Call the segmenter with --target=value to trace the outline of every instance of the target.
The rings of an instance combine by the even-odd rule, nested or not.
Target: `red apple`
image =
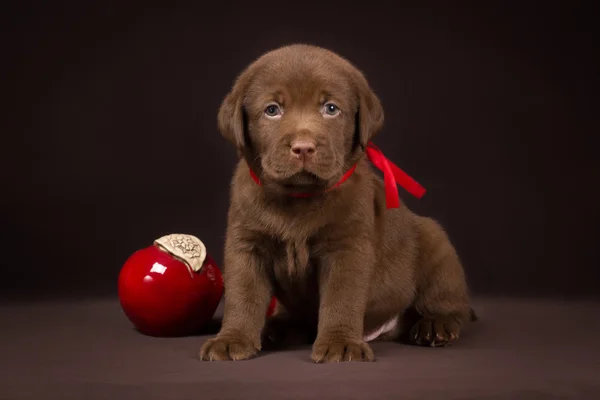
[[[179,336],[197,333],[212,319],[223,294],[223,282],[221,272],[211,257],[207,254],[203,243],[192,235],[174,234],[157,239],[154,244],[136,252],[126,261],[120,272],[118,282],[118,292],[120,303],[125,314],[135,327],[143,334],[154,336]]]

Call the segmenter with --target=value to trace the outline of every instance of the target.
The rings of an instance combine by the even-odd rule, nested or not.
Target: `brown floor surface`
[[[136,332],[125,318],[116,299],[0,305],[0,399],[307,399],[558,399],[567,398],[600,399],[600,302],[568,302],[536,300],[478,299],[475,304],[481,320],[456,346],[447,348],[422,348],[392,343],[373,344],[377,359],[376,363],[346,363],[315,365],[309,362],[310,347],[264,354],[255,360],[236,362],[200,362],[195,358],[204,336],[167,339],[147,337]]]

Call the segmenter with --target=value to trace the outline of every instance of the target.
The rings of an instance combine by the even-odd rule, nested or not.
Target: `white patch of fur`
[[[398,325],[399,319],[397,315],[396,317],[395,317],[384,324],[378,329],[375,331],[369,334],[364,336],[364,342],[368,342],[372,341],[376,339],[381,335],[389,332],[395,329]]]

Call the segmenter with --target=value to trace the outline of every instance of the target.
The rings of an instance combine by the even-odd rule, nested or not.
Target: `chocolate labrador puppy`
[[[364,153],[371,140],[381,130],[384,119],[382,105],[361,72],[343,58],[323,48],[295,43],[266,53],[243,71],[224,100],[218,114],[218,127],[223,136],[236,146],[240,159],[233,177],[224,256],[225,303],[222,327],[217,336],[205,342],[200,352],[201,360],[241,360],[254,357],[268,340],[283,340],[289,332],[302,332],[313,344],[311,359],[315,362],[348,361],[373,361],[374,355],[368,341],[406,338],[415,344],[432,346],[445,345],[456,340],[466,324],[473,318],[464,272],[456,252],[443,229],[434,220],[416,215],[405,206],[387,209],[384,185]],[[272,295],[277,297],[279,305],[276,315],[267,320],[265,314]]]

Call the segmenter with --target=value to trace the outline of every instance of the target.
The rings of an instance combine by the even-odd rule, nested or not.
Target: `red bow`
[[[420,198],[425,194],[426,190],[416,181],[385,157],[379,148],[369,141],[366,151],[367,156],[374,165],[383,172],[386,195],[386,202],[387,208],[398,208],[400,204],[397,184],[401,185],[406,190],[415,197]],[[331,190],[339,186],[351,176],[356,168],[355,164],[351,169],[347,171],[341,179],[333,186],[326,191]],[[316,193],[299,193],[295,194],[290,194],[290,196],[304,198],[316,195]],[[251,168],[250,174],[255,182],[259,185],[261,184],[260,180]]]

